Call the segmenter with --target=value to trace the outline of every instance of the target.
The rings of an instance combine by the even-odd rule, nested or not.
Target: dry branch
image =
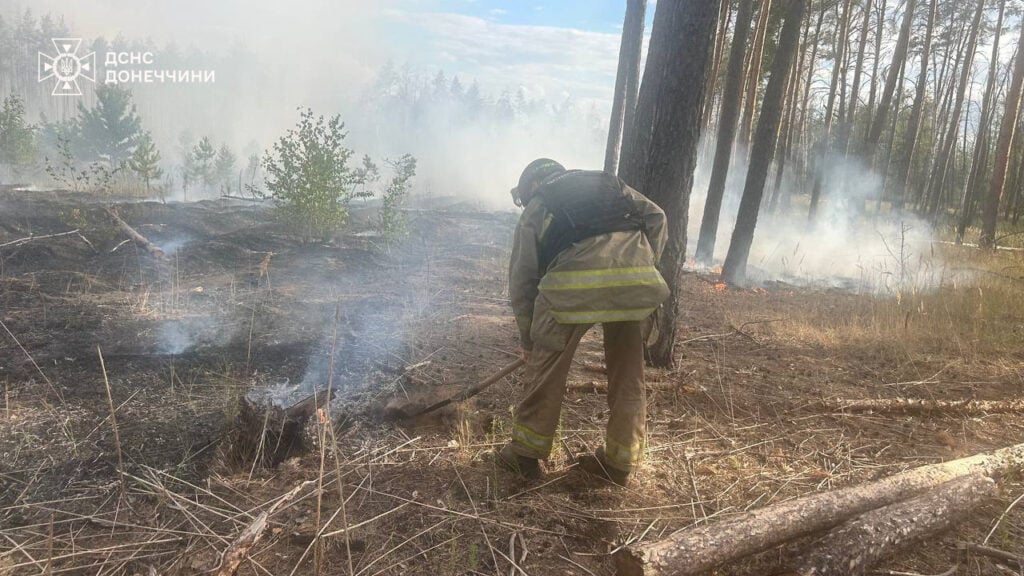
[[[158,247],[130,226],[122,219],[119,216],[115,208],[107,208],[106,211],[114,221],[132,240],[145,249],[156,259],[164,259],[164,252]]]
[[[811,495],[743,514],[728,520],[680,531],[660,541],[625,549],[616,555],[617,574],[621,576],[673,574],[683,575],[699,573],[793,539],[829,529],[854,516],[907,499],[951,480],[973,474],[992,476],[1024,460],[1024,443],[961,459],[916,468],[865,484]]]
[[[645,382],[645,388],[649,391],[667,391],[665,392],[677,391],[688,394],[699,393],[702,389],[693,385],[670,381],[660,381],[658,382]],[[586,382],[574,382],[567,385],[567,390],[585,393],[593,393],[606,394],[608,391],[608,383],[600,381],[590,381]]]
[[[1011,553],[984,545],[965,542],[958,542],[957,547],[977,555],[983,556],[1001,561],[1014,563],[1020,568],[1024,568],[1024,556]]]
[[[1006,400],[933,400],[914,398],[887,398],[885,399],[841,399],[825,401],[824,405],[827,409],[835,411],[858,412],[870,412],[924,414],[936,412],[959,412],[969,415],[978,415],[1002,413],[1024,412],[1024,399]]]
[[[969,514],[974,506],[996,492],[996,484],[991,478],[977,474],[947,482],[920,496],[871,511],[840,526],[815,543],[810,551],[793,563],[792,574],[799,576],[834,576],[850,574],[858,575],[907,546],[948,529],[953,523]]]
[[[81,234],[79,229],[75,229],[66,232],[43,235],[38,235],[30,234],[29,236],[7,242],[0,244],[0,248],[3,248],[13,246],[17,246],[34,241],[48,239],[77,235],[84,240],[86,239]],[[91,243],[86,240],[87,243],[92,247]]]
[[[267,526],[269,517],[283,505],[296,497],[306,486],[310,485],[313,481],[306,481],[294,488],[277,501],[269,510],[262,512],[240,533],[222,555],[219,569],[215,576],[233,576],[250,551],[258,542]]]

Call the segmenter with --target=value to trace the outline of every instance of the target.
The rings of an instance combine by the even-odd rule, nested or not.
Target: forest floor
[[[847,413],[826,407],[838,399],[891,398],[1018,400],[1024,387],[1024,256],[1013,250],[985,256],[968,248],[935,245],[947,267],[972,269],[972,277],[931,291],[904,290],[885,296],[775,281],[749,289],[724,288],[710,273],[685,275],[678,368],[649,371],[649,453],[635,481],[625,490],[585,476],[572,465],[575,457],[600,445],[607,411],[599,328],[587,335],[572,369],[558,444],[541,481],[525,483],[495,465],[490,453],[507,441],[511,410],[522,382],[514,375],[468,402],[409,423],[386,423],[378,408],[397,395],[440,397],[477,382],[514,358],[518,336],[507,303],[505,269],[515,214],[482,213],[457,205],[410,210],[410,239],[393,246],[369,232],[370,217],[355,209],[349,233],[328,243],[301,243],[289,237],[264,206],[229,200],[167,205],[150,203],[121,204],[120,215],[169,254],[162,263],[122,238],[103,215],[101,199],[55,191],[0,194],[0,574],[198,574],[215,572],[222,551],[263,512],[275,506],[265,535],[242,564],[238,574],[612,574],[610,553],[628,543],[652,541],[671,532],[795,497],[1024,441],[1024,419],[1017,415]],[[270,469],[231,457],[239,400],[248,389],[269,384],[328,381],[336,383],[335,412],[348,415],[336,428],[310,424],[320,442]],[[972,511],[969,521],[885,564],[886,573],[939,574],[958,564],[958,574],[1016,573],[958,549],[957,541],[976,542],[1024,555],[1024,506],[1010,506],[1024,491],[1024,479],[1014,473],[1001,479],[999,497]],[[792,547],[718,570],[719,574],[765,574],[783,564]],[[20,238],[78,229],[91,245],[75,234],[8,244]]]

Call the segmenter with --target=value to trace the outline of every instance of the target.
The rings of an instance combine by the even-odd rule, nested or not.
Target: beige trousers
[[[581,339],[592,325],[562,325],[551,322],[540,322],[533,326],[534,347],[529,356],[525,374],[526,385],[523,396],[514,413],[512,448],[519,456],[544,459],[550,454],[559,422],[561,407],[566,388],[566,380],[574,354]],[[608,389],[607,400],[610,412],[605,439],[605,453],[608,464],[622,471],[632,471],[641,461],[644,449],[646,406],[643,370],[643,355],[642,322],[603,323],[605,360],[607,367]]]

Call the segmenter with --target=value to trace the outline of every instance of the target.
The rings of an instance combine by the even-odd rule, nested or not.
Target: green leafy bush
[[[361,185],[359,172],[349,168],[348,161],[353,152],[343,145],[346,134],[339,116],[329,118],[314,115],[311,109],[301,110],[299,122],[274,144],[272,150],[267,151],[263,160],[267,189],[272,197],[281,202],[280,210],[284,219],[306,239],[325,240],[347,220],[349,203],[354,198],[373,194],[357,189]]]

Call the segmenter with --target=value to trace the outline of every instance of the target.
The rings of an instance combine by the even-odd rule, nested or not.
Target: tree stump
[[[249,466],[253,464],[272,467],[291,457],[307,451],[311,445],[311,439],[307,437],[306,431],[308,422],[326,402],[328,395],[326,388],[312,391],[301,385],[278,384],[260,387],[249,391],[240,400],[231,453],[237,464]]]

